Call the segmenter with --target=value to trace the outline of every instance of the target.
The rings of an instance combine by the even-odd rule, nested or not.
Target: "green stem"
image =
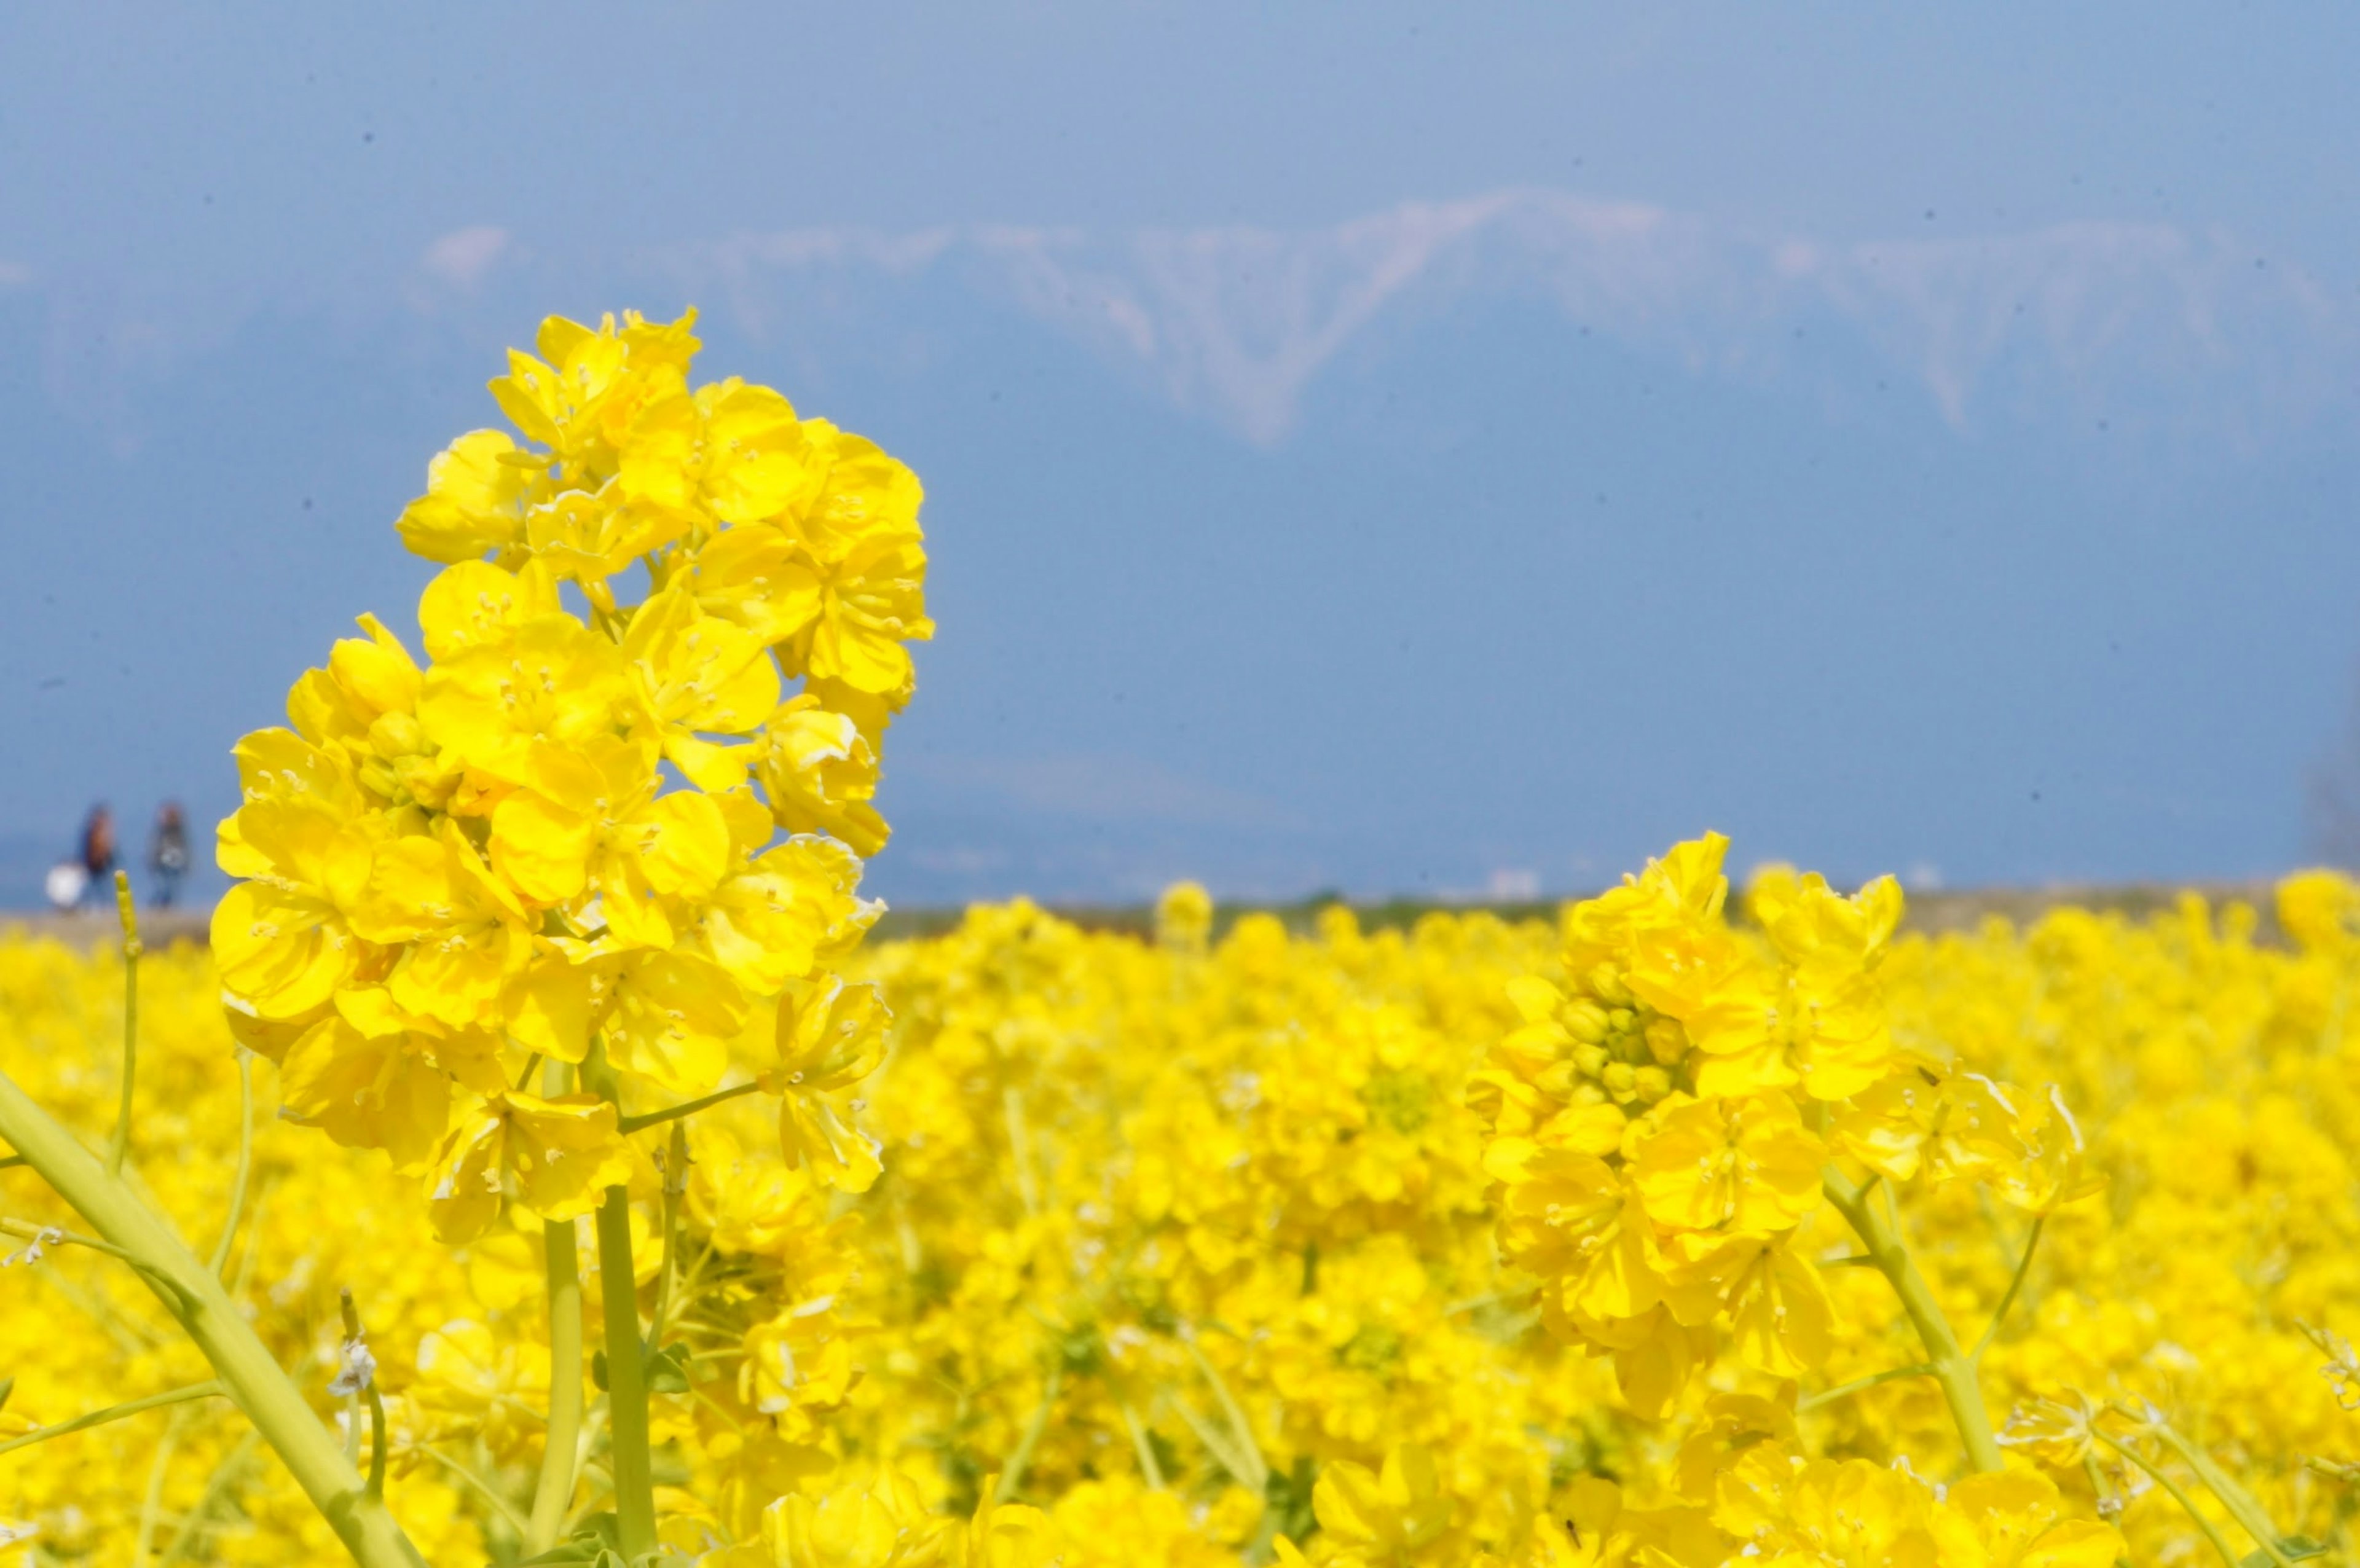
[[[656,1544],[648,1394],[646,1387],[643,1331],[639,1314],[628,1187],[607,1187],[596,1217],[615,1512],[623,1557],[631,1560],[653,1551]],[[583,1085],[619,1107],[618,1083],[601,1040],[595,1038],[579,1070]]]
[[[1907,1377],[1931,1376],[1933,1368],[1923,1363],[1891,1369],[1855,1379],[1802,1399],[1796,1407],[1798,1411],[1817,1408],[1838,1401],[1853,1394],[1885,1383]]]
[[[347,1462],[357,1457],[357,1407],[364,1396],[370,1414],[371,1456],[366,1486],[370,1497],[382,1498],[387,1464],[387,1423],[381,1395],[372,1370],[347,1402]],[[367,1357],[366,1331],[358,1315],[355,1295],[348,1286],[340,1290],[340,1305],[347,1351],[356,1349],[362,1357]]]
[[[2041,1237],[2048,1215],[2044,1213],[2036,1218],[2027,1238],[2022,1254],[2016,1265],[2007,1289],[1994,1310],[1986,1329],[1971,1354],[1977,1362],[1994,1341],[2027,1278],[2029,1268]]]
[[[646,1341],[649,1350],[661,1350],[667,1332],[668,1319],[674,1294],[680,1201],[684,1194],[689,1163],[683,1121],[672,1122],[663,1161],[661,1217],[662,1253],[656,1301]]]
[[[1052,1366],[1040,1399],[1030,1418],[995,1486],[992,1498],[995,1503],[1007,1503],[1016,1495],[1034,1454],[1062,1387],[1063,1367],[1061,1363]]]
[[[52,1424],[0,1443],[0,1456],[32,1445],[169,1405],[224,1394],[227,1391],[218,1380],[210,1380],[119,1404],[60,1423]]]
[[[344,1460],[338,1443],[272,1356],[221,1284],[163,1220],[113,1175],[5,1073],[0,1072],[0,1138],[26,1158],[56,1192],[102,1236],[141,1263],[140,1274],[212,1365],[226,1390],[279,1454],[290,1475],[356,1561],[369,1568],[422,1565],[422,1561],[380,1500],[368,1495],[362,1477]]]
[[[146,1568],[150,1554],[149,1547],[156,1535],[162,1510],[163,1496],[170,1462],[187,1410],[175,1409],[157,1446],[151,1466],[134,1539],[133,1568]]]
[[[1831,1165],[1823,1173],[1823,1189],[1831,1204],[1844,1216],[1893,1290],[1928,1354],[1927,1368],[1943,1393],[1971,1467],[1981,1473],[1995,1473],[2003,1467],[2002,1455],[1982,1396],[1974,1356],[1963,1349],[1895,1225],[1874,1206],[1867,1185],[1854,1182]]]
[[[2159,1421],[2149,1424],[2148,1430],[2184,1461],[2271,1560],[2276,1568],[2293,1568],[2292,1562],[2279,1546],[2278,1530],[2251,1497],[2214,1463],[2209,1454],[2168,1425]]]
[[[1036,1216],[1040,1209],[1040,1195],[1034,1172],[1022,1092],[1012,1084],[1005,1089],[1003,1094],[1004,1121],[1011,1152],[1011,1160],[1018,1178],[1020,1196],[1027,1217]]]
[[[569,1221],[544,1223],[544,1254],[549,1316],[550,1391],[544,1453],[524,1537],[526,1556],[536,1555],[557,1544],[574,1494],[585,1403],[583,1374],[583,1320],[575,1225]],[[553,1062],[544,1069],[544,1092],[553,1096],[568,1092],[566,1064]]]
[[[749,1082],[660,1110],[637,1116],[618,1116],[617,1127],[622,1134],[628,1135],[649,1127],[677,1120],[716,1105],[727,1102],[756,1092],[759,1084]]]
[[[240,1081],[240,1116],[239,1135],[230,1205],[209,1264],[212,1273],[219,1279],[227,1266],[246,1205],[250,1175],[253,1110],[253,1096],[251,1069],[252,1053],[242,1048],[236,1051]]]
[[[159,1560],[157,1568],[168,1568],[183,1559],[206,1528],[207,1518],[236,1481],[238,1475],[260,1440],[259,1433],[249,1429],[216,1467],[195,1506],[185,1515]]]
[[[632,1251],[628,1190],[620,1185],[607,1188],[596,1222],[599,1252],[617,1519],[623,1557],[632,1560],[653,1550],[656,1545],[649,1409]]]
[[[483,1475],[430,1444],[419,1444],[419,1450],[436,1461],[469,1486],[478,1496],[497,1511],[507,1523],[521,1536],[529,1530],[528,1523]]]
[[[134,1105],[137,1036],[137,964],[143,950],[137,931],[137,914],[127,873],[117,870],[115,877],[125,961],[125,991],[123,1061],[118,1116],[109,1146],[105,1170],[109,1177],[119,1177],[127,1152]]]
[[[1166,1483],[1145,1426],[1128,1399],[1119,1402],[1119,1410],[1132,1443],[1143,1482],[1152,1490],[1162,1490]]]
[[[1240,1478],[1257,1495],[1267,1486],[1269,1468],[1246,1414],[1217,1368],[1201,1349],[1194,1328],[1184,1325],[1180,1336],[1185,1348],[1211,1388],[1229,1427],[1229,1434],[1238,1454],[1249,1467],[1249,1474]]]
[[[2228,1568],[2240,1568],[2240,1556],[2216,1526],[2200,1511],[2192,1498],[2160,1469],[2130,1446],[2103,1432],[2092,1430],[2092,1434],[2146,1474],[2162,1489],[2178,1503],[2204,1535]]]

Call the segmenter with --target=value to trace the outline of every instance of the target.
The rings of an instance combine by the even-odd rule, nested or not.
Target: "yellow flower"
[[[497,878],[448,818],[437,835],[397,838],[378,845],[353,915],[354,930],[371,942],[402,949],[385,981],[388,994],[399,1008],[458,1029],[484,1027],[497,1018],[503,994],[533,955],[534,943],[524,909],[508,887]]]
[[[593,1008],[605,1039],[609,1060],[617,1069],[641,1076],[672,1094],[692,1095],[713,1090],[727,1065],[729,1043],[743,1027],[748,1005],[744,993],[724,970],[686,953],[649,952],[593,963]]]
[[[2014,1471],[1973,1475],[1955,1484],[1931,1520],[1943,1568],[2108,1568],[2128,1553],[2119,1530],[2094,1520],[2063,1519],[2058,1488],[2047,1476],[2035,1472]]]
[[[779,673],[760,639],[725,620],[703,613],[690,593],[676,589],[650,597],[633,615],[622,647],[664,754],[702,789],[719,793],[738,787],[745,778],[745,749],[703,739],[705,734],[744,735],[754,731],[779,703]]]
[[[848,1465],[817,1497],[795,1492],[780,1498],[763,1511],[762,1532],[774,1568],[927,1568],[943,1560],[945,1536],[956,1527],[932,1516],[911,1479],[890,1466]]]
[[[1633,1162],[1634,1185],[1651,1217],[1660,1224],[1691,1230],[1763,1233],[1788,1229],[1817,1206],[1826,1151],[1820,1140],[1803,1127],[1797,1106],[1786,1095],[1765,1094],[1739,1098],[1696,1101],[1654,1112],[1651,1129],[1638,1138]]]
[[[313,1025],[287,1051],[282,1069],[283,1115],[291,1120],[319,1127],[341,1145],[386,1149],[399,1169],[416,1168],[428,1158],[447,1126],[451,1098],[450,1078],[430,1056],[426,1038],[405,1031],[368,1034],[337,1013]]]
[[[832,1297],[822,1297],[798,1303],[751,1327],[743,1339],[739,1397],[765,1415],[776,1417],[792,1410],[807,1416],[840,1404],[860,1375],[830,1310],[836,1305]]]
[[[694,947],[741,984],[759,993],[774,993],[792,980],[810,975],[817,962],[848,949],[882,912],[882,904],[861,901],[856,895],[861,863],[846,845],[825,838],[793,837],[747,862],[721,883],[704,902],[695,931]]]
[[[759,739],[758,772],[778,824],[791,833],[825,833],[840,840],[858,855],[871,856],[883,848],[889,835],[888,826],[871,803],[877,789],[879,765],[875,747],[850,716],[821,708],[817,698],[806,692],[791,699],[769,718]]]
[[[780,1000],[777,1029],[780,1065],[763,1078],[781,1097],[779,1124],[781,1148],[790,1168],[808,1169],[818,1181],[845,1192],[866,1192],[880,1172],[878,1144],[844,1120],[830,1095],[858,1082],[874,1070],[881,1059],[889,1014],[875,986],[847,984],[833,975],[791,986]]]
[[[546,477],[504,431],[479,429],[461,437],[429,463],[427,493],[406,506],[396,526],[404,542],[415,554],[444,563],[466,561],[515,546],[522,536],[524,514],[538,490],[546,489]]]
[[[506,636],[477,642],[428,670],[417,713],[425,737],[470,767],[508,784],[536,785],[552,758],[617,731],[617,706],[628,691],[622,651],[568,614],[538,616],[506,628]]]
[[[421,594],[419,615],[425,648],[431,659],[447,663],[475,646],[507,647],[519,627],[535,620],[564,614],[555,578],[540,561],[529,561],[517,572],[472,559],[448,567],[430,583]]]
[[[1457,1502],[1444,1492],[1433,1455],[1422,1446],[1405,1443],[1388,1452],[1380,1475],[1349,1461],[1337,1461],[1320,1474],[1313,1499],[1320,1525],[1344,1550],[1336,1562],[1355,1568],[1404,1568],[1432,1561],[1431,1551],[1449,1529],[1457,1511]]]
[[[569,1094],[546,1099],[509,1089],[490,1098],[444,1140],[431,1183],[430,1211],[438,1234],[446,1241],[465,1241],[481,1235],[497,1213],[506,1177],[514,1179],[518,1203],[545,1220],[566,1220],[595,1209],[606,1188],[626,1182],[630,1175],[630,1159],[617,1128],[615,1106],[591,1094]]]
[[[1176,953],[1201,955],[1207,946],[1214,913],[1214,902],[1204,886],[1194,882],[1179,882],[1167,887],[1158,898],[1155,909],[1155,930],[1159,944]]]
[[[934,624],[923,614],[923,585],[925,560],[923,544],[915,534],[882,533],[856,539],[842,552],[815,561],[818,604],[814,619],[792,639],[799,663],[822,681],[840,681],[859,691],[879,694],[895,692],[912,681],[912,663],[904,643],[930,639]]]
[[[716,887],[732,865],[731,833],[724,811],[710,796],[691,789],[658,796],[661,776],[643,749],[611,735],[545,759],[534,788],[511,792],[493,810],[488,844],[493,866],[520,895],[539,904],[568,908],[583,931],[603,927],[602,947],[669,947],[678,935],[673,920]]]
[[[1933,1568],[1939,1559],[1928,1521],[1932,1497],[1919,1482],[1861,1458],[1838,1462],[1822,1459],[1808,1462],[1795,1476],[1785,1496],[1786,1521],[1769,1531],[1763,1554],[1765,1561],[1798,1568],[1824,1563],[1829,1568]]]
[[[947,1568],[1055,1568],[1062,1540],[1050,1516],[1028,1505],[999,1503],[991,1498],[997,1476],[985,1476],[981,1487],[981,1500],[966,1528],[946,1537],[945,1557]]]

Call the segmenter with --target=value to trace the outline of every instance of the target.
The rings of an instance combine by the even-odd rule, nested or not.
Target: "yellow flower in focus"
[[[826,711],[810,692],[792,698],[769,719],[759,736],[758,772],[779,825],[790,833],[825,833],[842,841],[855,855],[869,857],[883,848],[890,831],[871,802],[877,788],[879,766],[875,748],[850,715]]]
[[[591,1212],[607,1187],[627,1182],[632,1171],[629,1157],[617,1130],[614,1105],[587,1094],[543,1098],[511,1090],[495,1095],[449,1136],[442,1148],[431,1182],[430,1211],[438,1235],[453,1243],[481,1236],[497,1213],[504,1188],[513,1180],[517,1203],[547,1221],[563,1221]]]
[[[844,1119],[831,1095],[866,1078],[882,1058],[889,1014],[876,987],[828,976],[791,986],[780,1000],[777,1028],[779,1065],[764,1075],[765,1083],[781,1095],[780,1130],[781,1149],[791,1168],[807,1170],[824,1184],[849,1192],[866,1192],[881,1171],[878,1144]]]
[[[505,551],[519,541],[526,511],[548,480],[504,431],[479,429],[461,437],[429,463],[427,493],[406,506],[396,526],[406,546],[428,560],[449,563],[477,559],[488,551]]]
[[[1826,1150],[1820,1139],[1805,1128],[1793,1100],[1780,1094],[1757,1094],[1740,1098],[1707,1100],[1658,1108],[1633,1154],[1633,1183],[1651,1217],[1660,1224],[1697,1231],[1766,1232],[1788,1229],[1817,1206]]]
[[[745,735],[753,732],[779,703],[779,674],[761,639],[725,620],[704,614],[689,593],[676,589],[651,596],[633,615],[622,647],[665,756],[700,789],[718,794],[742,784],[748,760],[744,749],[703,738],[709,734]]]
[[[507,629],[507,636],[476,643],[428,670],[417,713],[423,735],[470,767],[503,783],[533,786],[551,758],[618,732],[618,707],[628,690],[621,649],[569,615],[562,613],[536,617]]]

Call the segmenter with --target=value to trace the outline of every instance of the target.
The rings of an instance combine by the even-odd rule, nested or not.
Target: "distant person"
[[[103,802],[93,807],[84,822],[80,840],[79,861],[86,879],[81,896],[85,899],[95,898],[103,901],[112,891],[111,884],[116,859],[116,839],[110,809]]]
[[[154,880],[154,906],[167,909],[174,905],[180,884],[189,869],[190,853],[183,811],[178,801],[166,801],[158,810],[147,860]]]

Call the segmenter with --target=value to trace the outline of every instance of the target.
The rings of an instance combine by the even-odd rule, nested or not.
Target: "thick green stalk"
[[[569,1511],[574,1491],[585,1405],[583,1370],[583,1320],[575,1224],[572,1220],[544,1223],[546,1291],[549,1311],[550,1389],[545,1449],[525,1535],[526,1556],[547,1551],[556,1543]],[[544,1092],[552,1096],[569,1092],[570,1083],[566,1063],[552,1062],[544,1069]]]
[[[6,1075],[0,1073],[0,1134],[102,1237],[131,1256],[145,1280],[213,1367],[221,1382],[357,1562],[368,1568],[422,1568],[422,1561],[380,1500],[369,1495],[361,1475],[344,1458],[340,1445],[241,1314],[218,1278],[189,1250],[167,1222],[148,1208]]]
[[[622,1554],[628,1560],[652,1551],[656,1545],[649,1409],[632,1251],[629,1194],[626,1186],[608,1187],[597,1221],[616,1511]]]
[[[609,1186],[596,1216],[615,1511],[623,1554],[628,1560],[652,1551],[656,1545],[649,1408],[644,1363],[645,1345],[638,1307],[628,1187]],[[582,1084],[620,1109],[618,1083],[599,1039],[595,1039],[579,1070]]]
[[[1832,1166],[1823,1172],[1823,1191],[1859,1236],[1870,1263],[1886,1277],[1927,1353],[1926,1370],[1942,1390],[1971,1466],[1978,1472],[1992,1473],[2002,1469],[2002,1457],[1982,1394],[1974,1356],[1963,1348],[1899,1234],[1869,1200],[1872,1184],[1855,1183]]]

